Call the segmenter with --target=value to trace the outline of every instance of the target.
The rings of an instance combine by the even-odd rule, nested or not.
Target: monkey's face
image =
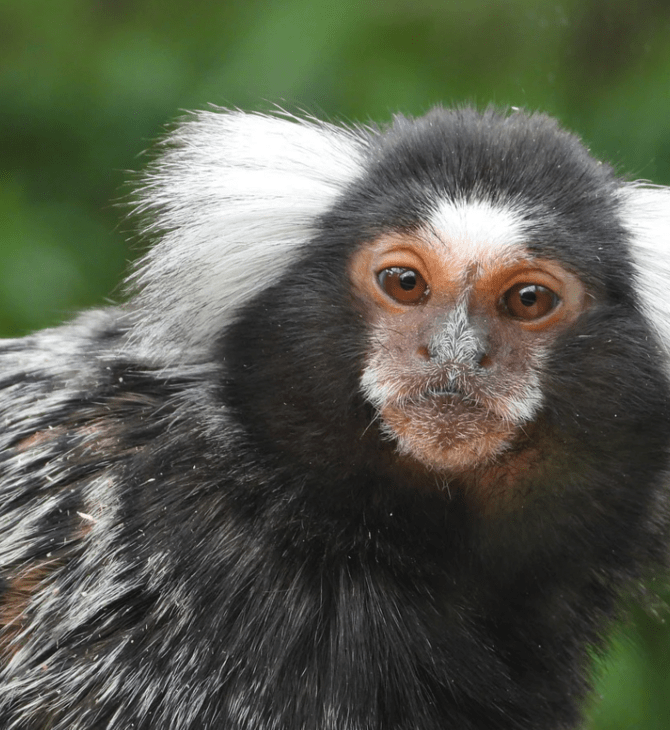
[[[397,442],[400,451],[437,471],[458,473],[489,462],[512,443],[521,430],[535,419],[542,404],[540,377],[551,343],[587,309],[589,298],[578,277],[556,262],[534,258],[524,246],[522,225],[511,212],[496,210],[485,204],[444,204],[428,226],[415,232],[388,234],[366,244],[355,253],[349,266],[355,294],[368,320],[371,338],[362,378],[362,391],[378,412],[383,430]]]

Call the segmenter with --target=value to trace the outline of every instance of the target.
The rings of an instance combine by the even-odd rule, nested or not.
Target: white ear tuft
[[[196,360],[204,355],[214,338],[233,318],[240,306],[280,277],[314,235],[319,217],[327,211],[350,182],[360,175],[368,134],[362,130],[341,128],[314,120],[300,120],[283,113],[275,116],[221,110],[196,114],[166,139],[164,153],[150,169],[139,192],[137,210],[147,222],[143,232],[159,240],[145,256],[130,281],[136,292],[131,304],[136,315],[132,339],[146,350],[181,360]]]
[[[636,290],[640,299],[643,311],[655,329],[664,346],[670,362],[670,188],[650,185],[642,183],[626,184],[622,189],[623,221],[631,234],[631,251],[636,272]]]

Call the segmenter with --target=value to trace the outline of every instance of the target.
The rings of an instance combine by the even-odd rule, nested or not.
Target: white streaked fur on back
[[[632,242],[631,251],[636,272],[636,290],[644,313],[650,323],[654,327],[670,359],[670,188],[649,185],[642,182],[623,185],[621,192],[623,222],[630,232]]]
[[[137,210],[148,222],[142,232],[159,240],[140,263],[130,282],[137,292],[132,302],[137,311],[132,338],[150,356],[154,354],[173,360],[198,360],[207,350],[215,336],[232,320],[239,306],[275,281],[294,260],[316,231],[316,219],[331,207],[346,185],[360,175],[368,135],[361,130],[341,128],[314,120],[299,120],[287,114],[267,115],[222,110],[196,113],[165,140],[165,152],[150,169],[139,192]]]

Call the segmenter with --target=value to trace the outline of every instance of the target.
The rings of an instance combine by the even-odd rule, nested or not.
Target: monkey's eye
[[[554,309],[560,301],[558,296],[552,290],[540,285],[524,283],[518,283],[505,293],[503,297],[503,302],[507,311],[512,317],[525,320],[536,320],[542,318]]]
[[[377,274],[378,281],[381,287],[390,297],[399,302],[405,304],[415,304],[422,300],[428,291],[428,284],[420,273],[413,269],[397,267],[385,268]]]

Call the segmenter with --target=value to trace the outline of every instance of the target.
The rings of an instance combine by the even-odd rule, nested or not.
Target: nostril
[[[430,360],[431,359],[431,355],[427,346],[420,346],[417,350],[417,354],[422,358],[426,360]]]
[[[479,367],[484,368],[488,368],[492,366],[493,365],[493,361],[489,355],[488,354],[484,354],[479,360]]]

